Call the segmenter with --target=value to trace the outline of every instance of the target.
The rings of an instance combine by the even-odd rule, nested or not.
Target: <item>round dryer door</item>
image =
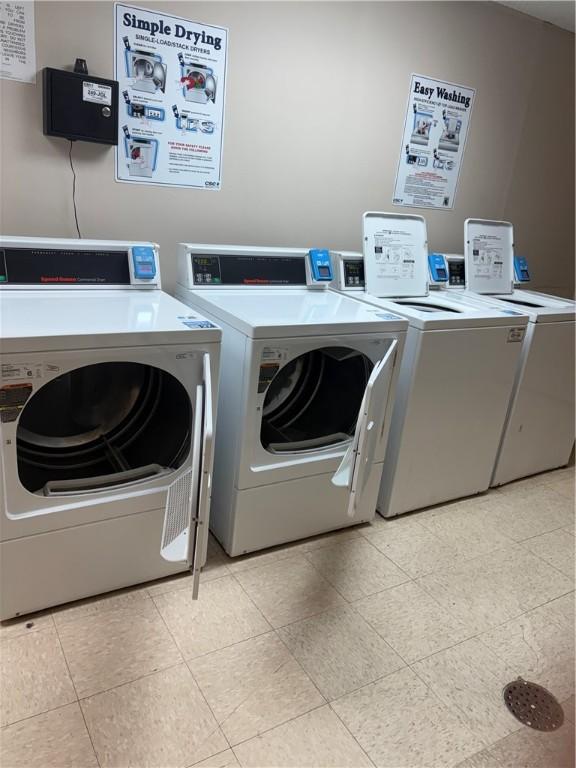
[[[83,493],[145,479],[173,471],[183,464],[189,452],[192,423],[192,408],[188,394],[182,384],[172,375],[161,369],[139,363],[106,362],[82,367],[50,381],[30,398],[20,416],[17,431],[17,456],[19,479],[28,491],[49,495]]]
[[[311,351],[295,358],[281,368],[268,386],[263,406],[261,426],[261,441],[264,448],[273,453],[317,450],[349,440],[355,429],[360,405],[373,365],[369,358],[356,350],[345,347],[328,347]]]

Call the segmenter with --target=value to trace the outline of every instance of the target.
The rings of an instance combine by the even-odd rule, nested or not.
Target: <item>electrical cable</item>
[[[76,203],[75,194],[76,196],[76,174],[73,163],[72,156],[73,141],[70,139],[69,159],[70,165],[72,172],[73,176],[72,197],[73,205],[74,209],[74,213],[76,228],[78,234],[78,238],[82,240],[82,237],[79,226],[78,219]]]

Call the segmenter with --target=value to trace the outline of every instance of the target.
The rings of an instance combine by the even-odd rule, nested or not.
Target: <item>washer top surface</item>
[[[187,306],[160,290],[145,291],[123,290],[40,290],[4,291],[0,296],[0,340],[2,352],[19,352],[87,348],[199,343],[209,341],[219,342],[222,331]]]
[[[178,286],[178,298],[206,313],[236,328],[249,337],[258,338],[279,338],[283,337],[404,331],[407,327],[407,322],[390,308],[383,311],[329,290],[311,290],[304,288],[277,289],[273,288],[192,290]]]
[[[352,294],[360,301],[369,303],[388,311],[401,313],[408,321],[410,326],[423,330],[476,327],[503,326],[514,324],[520,326],[526,325],[528,321],[527,315],[522,308],[495,307],[486,302],[470,300],[462,293],[447,296],[438,292],[419,297],[385,298],[377,298],[365,292],[356,292]]]
[[[576,316],[576,303],[570,300],[526,290],[516,289],[510,294],[476,294],[464,290],[461,295],[486,303],[487,306],[504,307],[516,310],[524,314],[528,315],[530,322],[541,323],[574,321]]]

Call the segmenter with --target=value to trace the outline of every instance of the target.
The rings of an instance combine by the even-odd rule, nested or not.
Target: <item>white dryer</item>
[[[211,529],[229,554],[233,556],[370,520],[374,515],[397,377],[408,322],[392,312],[385,313],[328,290],[307,289],[306,249],[290,249],[180,244],[177,297],[223,327],[222,363],[211,522]],[[316,271],[319,282],[327,278],[329,267],[321,263]]]
[[[570,300],[514,288],[514,236],[512,223],[469,219],[465,223],[465,268],[466,292],[504,311],[519,311],[529,316],[529,322],[518,365],[515,385],[510,402],[491,485],[496,486],[527,476],[566,465],[569,460],[575,437],[575,330],[576,304]]]
[[[135,584],[191,568],[196,576],[205,559],[212,453],[211,449],[221,330],[161,290],[157,245],[145,243],[5,237],[0,239],[0,575],[0,618],[5,619],[76,599]]]
[[[409,322],[405,351],[401,367],[377,509],[386,518],[417,509],[485,491],[489,485],[528,318],[520,313],[509,313],[468,300],[461,295],[428,294],[427,227],[423,217],[381,213],[367,213],[364,217],[364,255],[344,252],[335,254],[335,288],[385,312],[401,313]]]

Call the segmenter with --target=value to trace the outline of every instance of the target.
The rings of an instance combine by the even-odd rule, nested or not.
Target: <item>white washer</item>
[[[4,237],[0,241],[0,377],[0,590],[2,619],[193,568],[196,583],[206,550],[215,397],[221,332],[217,327],[161,291],[157,246],[149,243]]]
[[[569,460],[575,437],[575,302],[566,299],[514,288],[514,236],[512,223],[469,219],[465,223],[465,263],[466,295],[472,294],[494,307],[526,313],[530,319],[523,346],[491,485],[496,486],[527,476],[566,465]]]
[[[387,518],[417,509],[485,491],[489,485],[528,318],[520,313],[509,314],[458,295],[428,295],[426,226],[423,217],[369,212],[364,218],[364,254],[335,253],[336,288],[386,312],[401,313],[409,323],[378,502],[378,511]],[[364,286],[364,267],[379,291],[387,296],[378,297],[367,292]]]
[[[216,322],[223,328],[222,362],[211,527],[228,553],[233,556],[370,520],[374,516],[398,370],[408,322],[393,313],[385,313],[329,291],[306,288],[307,250],[180,244],[177,297]],[[324,280],[323,265],[317,275]]]

